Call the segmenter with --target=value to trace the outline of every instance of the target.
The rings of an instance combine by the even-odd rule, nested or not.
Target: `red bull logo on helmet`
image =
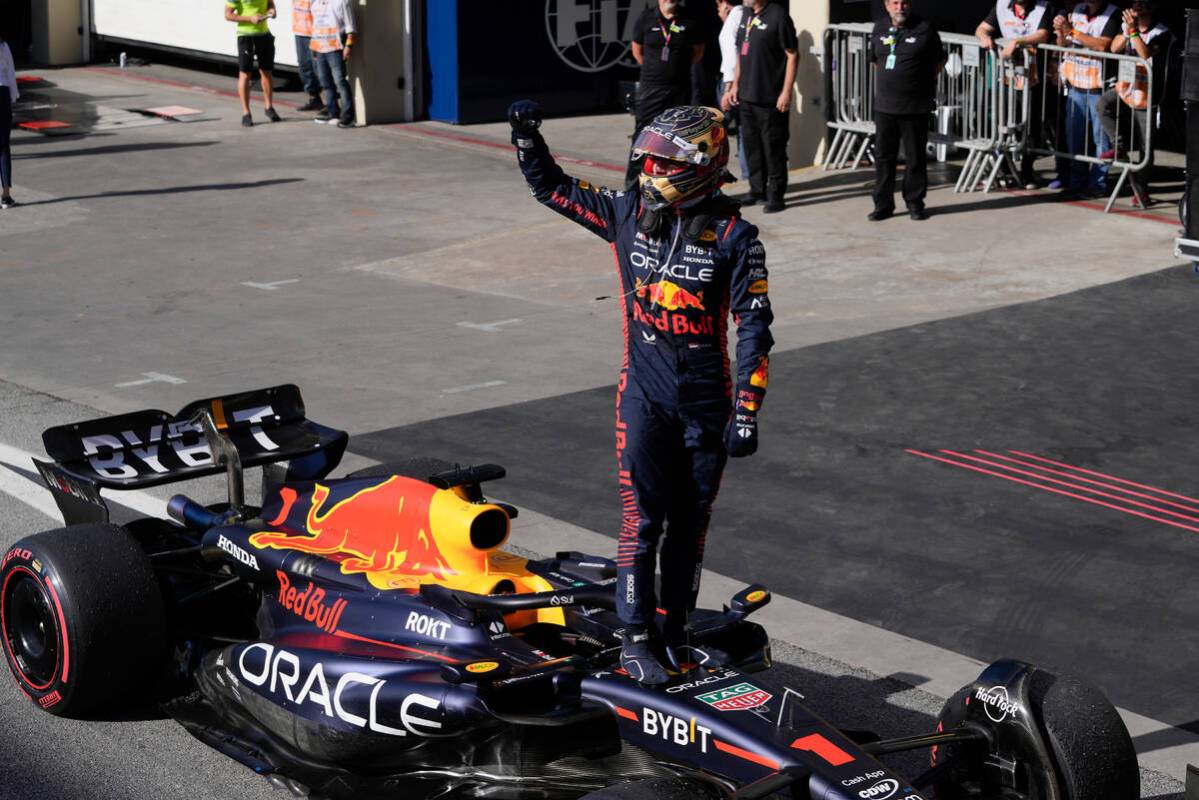
[[[663,280],[649,284],[643,283],[639,278],[635,290],[638,297],[651,301],[654,305],[659,306],[669,311],[676,311],[690,308],[705,310],[703,303],[703,291],[694,294],[668,280]]]

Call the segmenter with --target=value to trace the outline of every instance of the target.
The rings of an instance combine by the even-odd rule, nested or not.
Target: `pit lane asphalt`
[[[19,208],[0,214],[0,371],[4,378],[0,441],[37,453],[43,427],[142,407],[176,409],[194,398],[290,380],[302,386],[313,419],[358,432],[392,432],[363,442],[390,458],[427,446],[445,455],[453,437],[430,443],[418,435],[428,426],[446,432],[475,412],[473,436],[494,438],[515,422],[534,441],[542,428],[553,437],[551,451],[496,453],[512,476],[501,491],[512,494],[572,442],[583,472],[610,460],[611,381],[619,358],[619,323],[606,247],[528,200],[499,125],[452,131],[435,125],[341,131],[296,120],[241,130],[225,78],[152,67],[132,72],[69,70],[46,73],[51,104],[82,104],[113,125],[54,139],[19,132],[14,140]],[[832,425],[824,446],[833,465],[845,466],[841,449],[865,434],[851,425],[836,428],[837,404],[821,392],[853,393],[833,376],[858,374],[861,353],[841,344],[858,337],[1060,295],[1155,272],[1166,265],[1173,229],[1159,223],[1007,197],[932,196],[942,215],[919,227],[900,219],[868,229],[859,223],[868,202],[864,176],[796,173],[792,209],[771,219],[749,210],[768,246],[780,366],[765,415],[764,456],[731,469],[718,511],[733,530],[748,495],[734,487],[784,450],[811,457],[816,426]],[[2,680],[0,791],[23,797],[280,797],[274,790],[165,720],[71,723],[40,714]],[[871,718],[891,682],[824,680],[848,669],[820,654],[795,654],[795,683],[815,705]],[[628,124],[622,117],[547,121],[546,133],[555,149],[582,160],[619,161]],[[558,461],[532,510],[550,510],[556,485],[584,507],[613,508],[608,478],[578,479]],[[122,109],[178,103],[203,109],[202,121],[122,128]],[[21,504],[0,496],[0,547],[50,523]],[[594,391],[596,402],[578,408],[595,419],[524,417],[521,406]],[[995,502],[989,493],[970,503],[965,475],[945,476],[942,527],[957,510]],[[900,391],[910,376],[876,371],[858,390]],[[777,507],[788,517],[804,495],[821,496],[822,471]],[[909,512],[896,491],[870,512],[890,519]],[[1108,363],[1078,371],[1080,385],[1103,384]],[[570,169],[592,181],[610,179],[614,172],[575,163]],[[1179,784],[1150,782],[1144,796],[1169,796]],[[975,357],[950,348],[930,369]],[[1130,474],[1147,463],[1131,457],[1112,466]],[[818,520],[838,534],[843,521],[830,512]],[[883,598],[866,572],[846,573]],[[1036,527],[1018,541],[1038,555]],[[1121,682],[1143,681],[1140,666],[1130,665]],[[864,491],[854,501],[861,510],[876,502]],[[1012,535],[1005,528],[987,525],[986,537]],[[789,547],[756,556],[765,565]],[[917,569],[931,556],[912,547]],[[804,684],[830,687],[820,699]],[[161,81],[208,85],[193,90]],[[910,446],[958,443],[925,439]]]

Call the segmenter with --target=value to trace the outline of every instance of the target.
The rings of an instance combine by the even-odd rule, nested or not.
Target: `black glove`
[[[540,105],[534,101],[528,100],[520,100],[511,104],[508,110],[508,119],[515,134],[530,135],[537,131],[542,122],[541,109]]]
[[[755,453],[758,448],[758,436],[757,413],[762,401],[762,394],[757,392],[742,390],[738,392],[736,405],[725,431],[726,447],[730,458],[746,457]]]

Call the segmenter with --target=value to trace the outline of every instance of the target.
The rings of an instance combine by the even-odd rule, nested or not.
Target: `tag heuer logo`
[[[749,710],[763,705],[771,699],[772,695],[767,692],[747,683],[741,683],[736,685],[722,688],[714,691],[698,695],[697,699],[722,711]]]

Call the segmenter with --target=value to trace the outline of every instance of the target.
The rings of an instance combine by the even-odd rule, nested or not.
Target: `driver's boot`
[[[629,628],[621,632],[622,648],[620,656],[620,666],[635,680],[642,685],[653,686],[664,684],[670,679],[667,671],[654,653],[653,641],[648,631],[643,628]]]

